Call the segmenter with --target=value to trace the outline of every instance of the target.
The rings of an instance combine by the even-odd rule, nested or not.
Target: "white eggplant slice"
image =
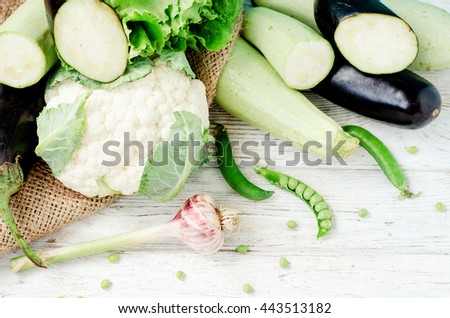
[[[396,17],[382,14],[363,13],[345,19],[339,23],[334,36],[336,44],[343,56],[361,71],[372,74],[386,74],[395,73],[403,70],[409,66],[416,58],[418,50],[418,42],[416,36],[408,24]]]
[[[120,20],[114,10],[107,5],[96,0],[70,0],[63,4],[56,14],[54,22],[54,33],[57,49],[61,57],[66,63],[85,76],[101,82],[110,82],[121,76],[125,71],[128,61],[128,42]]]

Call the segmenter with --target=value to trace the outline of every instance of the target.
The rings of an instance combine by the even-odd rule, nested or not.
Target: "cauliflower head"
[[[170,199],[178,193],[190,172],[204,163],[207,155],[203,146],[213,138],[208,134],[209,116],[204,84],[198,80],[189,78],[182,72],[174,69],[162,60],[154,60],[151,72],[140,79],[125,83],[111,89],[101,87],[92,89],[70,78],[59,82],[48,89],[45,96],[47,105],[38,119],[39,145],[35,152],[48,162],[55,176],[66,186],[87,196],[102,196],[112,194],[143,194],[155,199],[166,200]],[[170,145],[175,140],[188,141],[190,135],[197,143],[197,149],[175,149],[176,145]],[[191,163],[188,154],[192,150],[199,160]]]

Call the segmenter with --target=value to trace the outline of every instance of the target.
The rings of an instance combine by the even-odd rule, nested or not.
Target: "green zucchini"
[[[57,57],[55,49],[55,44],[50,29],[43,0],[28,0],[17,9],[13,13],[0,27],[0,83],[16,88],[22,88],[30,86],[38,82],[53,66],[57,61]]]
[[[410,25],[414,31],[419,40],[419,53],[413,64],[408,68],[414,71],[435,71],[442,70],[450,66],[450,13],[440,8],[433,5],[413,0],[383,0],[381,1]]]
[[[301,22],[289,16],[267,8],[259,7],[255,7],[246,11],[244,18],[243,37],[261,51],[266,58],[289,87],[296,89],[303,90],[313,88],[327,76],[331,70],[334,60],[334,52],[330,43],[314,30]]]
[[[450,31],[450,13],[434,5],[414,0],[382,0],[380,1],[407,23],[411,27],[418,39],[419,44],[419,48],[417,56],[414,61],[408,68],[414,71],[437,71],[450,67]],[[273,9],[279,12],[287,14],[308,25],[318,31],[314,15],[316,0],[253,0],[254,4]]]
[[[266,7],[274,10],[278,12],[283,13],[292,17],[304,23],[317,31],[319,30],[316,23],[314,16],[315,4],[315,0],[255,0],[251,1],[257,6]]]
[[[295,145],[301,146],[318,156],[324,158],[330,155],[330,147],[337,148],[336,152],[344,158],[351,154],[358,145],[358,140],[345,132],[335,121],[325,114],[314,105],[300,92],[288,87],[264,57],[254,48],[243,39],[239,38],[235,42],[230,56],[220,76],[215,99],[216,103],[229,113],[263,131],[268,132],[283,140],[290,141]]]

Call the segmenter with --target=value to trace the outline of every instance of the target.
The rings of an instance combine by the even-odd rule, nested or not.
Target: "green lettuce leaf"
[[[56,86],[57,84],[66,80],[70,80],[82,85],[90,89],[99,89],[112,90],[124,84],[138,80],[151,73],[153,66],[153,62],[148,58],[138,58],[128,65],[123,75],[112,82],[108,83],[99,82],[91,79],[81,74],[72,68],[69,68],[62,65],[56,70],[47,83],[46,89],[50,89]]]
[[[122,22],[131,47],[129,56],[130,60],[138,56],[148,57],[161,52],[164,48],[173,51],[183,52],[189,47],[197,51],[202,46],[209,50],[218,50],[226,46],[231,39],[233,27],[242,8],[243,0],[155,0],[103,0],[115,10]]]
[[[88,92],[79,96],[73,104],[65,103],[61,104],[56,108],[45,108],[40,114],[37,119],[37,132],[39,139],[39,143],[35,151],[36,154],[47,162],[55,176],[59,175],[70,161],[74,152],[77,150],[81,142],[85,125],[85,103],[92,92]]]
[[[202,166],[210,159],[212,154],[207,145],[214,140],[207,130],[202,130],[202,123],[200,118],[196,115],[190,112],[184,111],[174,112],[176,120],[170,129],[170,135],[167,141],[164,141],[157,145],[153,153],[153,157],[147,162],[142,177],[138,194],[144,195],[153,200],[161,202],[171,201],[181,190],[190,174]]]

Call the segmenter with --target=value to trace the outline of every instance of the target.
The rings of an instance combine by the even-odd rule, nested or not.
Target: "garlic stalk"
[[[213,253],[219,250],[223,245],[225,236],[233,231],[238,222],[238,214],[236,210],[230,209],[225,209],[219,210],[212,198],[206,195],[200,194],[192,197],[186,200],[179,212],[166,224],[130,232],[59,248],[46,250],[37,253],[47,265],[56,263],[80,257],[92,255],[120,248],[131,245],[165,239],[169,237],[175,237],[197,252],[207,254]],[[36,267],[27,257],[21,256],[10,260],[10,270],[15,273]]]

